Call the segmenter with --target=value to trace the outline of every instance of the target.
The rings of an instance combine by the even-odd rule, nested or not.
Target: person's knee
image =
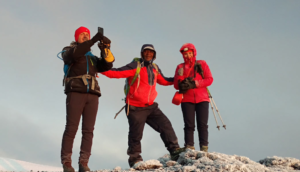
[[[207,130],[208,129],[208,125],[206,124],[201,124],[197,126],[198,130]]]
[[[78,128],[78,126],[68,125],[66,125],[65,131],[65,135],[66,134],[70,136],[75,136],[77,132]]]
[[[94,125],[83,125],[82,128],[82,133],[92,133],[94,130]]]
[[[195,125],[187,124],[185,124],[184,130],[187,131],[195,131]]]
[[[94,127],[84,127],[86,128],[82,128],[82,134],[84,134],[93,133],[94,129]]]

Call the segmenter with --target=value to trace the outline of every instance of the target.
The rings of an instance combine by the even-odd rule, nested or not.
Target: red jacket
[[[208,65],[207,64],[204,60],[198,60],[196,62],[196,57],[197,53],[195,46],[193,44],[187,43],[188,44],[184,44],[180,50],[181,51],[186,48],[191,49],[192,49],[194,53],[194,57],[190,59],[184,59],[185,62],[178,65],[175,72],[174,81],[174,85],[175,89],[179,90],[178,83],[178,82],[183,80],[188,77],[190,77],[194,78],[196,84],[196,88],[194,89],[190,89],[185,93],[183,94],[183,98],[182,102],[200,103],[201,102],[206,101],[210,101],[206,87],[210,86],[213,82],[213,78],[210,70]],[[203,70],[204,78],[197,72],[195,71],[193,67],[195,63],[195,62],[199,63],[202,67]],[[179,69],[183,70],[183,76],[179,75]],[[190,72],[188,76],[188,74],[189,70]]]
[[[126,102],[127,104],[129,100],[129,104],[138,107],[145,107],[149,106],[153,104],[156,97],[157,97],[156,84],[156,83],[167,86],[168,85],[173,85],[173,82],[174,78],[168,78],[164,77],[161,71],[157,65],[159,71],[156,71],[152,64],[145,61],[141,61],[142,66],[140,70],[140,82],[138,87],[138,77],[136,80],[130,88],[128,95],[126,98]],[[128,78],[128,83],[130,84],[136,72],[137,66],[137,62],[132,62],[120,68],[114,68],[108,71],[100,73],[110,78]]]

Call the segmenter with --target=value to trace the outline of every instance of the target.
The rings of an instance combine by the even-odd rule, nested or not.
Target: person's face
[[[82,43],[90,39],[90,37],[88,33],[87,32],[83,32],[79,35],[78,40],[77,42],[79,43]]]
[[[153,59],[154,55],[154,51],[147,49],[143,51],[143,56],[144,60],[149,61],[151,61]]]
[[[187,52],[183,52],[184,59],[185,58],[192,58],[193,56],[193,52],[191,51]]]

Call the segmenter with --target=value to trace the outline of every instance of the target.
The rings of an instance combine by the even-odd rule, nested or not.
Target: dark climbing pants
[[[180,104],[182,109],[183,114],[184,124],[184,133],[185,145],[195,146],[194,145],[194,141],[195,121],[195,115],[196,117],[197,127],[199,139],[200,147],[203,146],[208,146],[208,124],[207,126],[208,121],[209,107],[209,102],[201,102],[196,104],[194,103],[184,102]],[[195,114],[196,111],[196,116]]]
[[[66,105],[66,113],[67,111],[66,120],[66,124],[65,129],[62,140],[61,156],[61,160],[62,164],[66,162],[72,162],[71,158],[74,138],[78,129],[79,123],[82,115],[82,131],[81,148],[80,153],[79,162],[88,162],[89,158],[91,154],[91,150],[93,137],[93,133],[98,107],[98,99],[99,99],[98,95],[83,93],[71,92],[67,94]]]
[[[154,104],[147,107],[136,107],[130,105],[129,110],[129,115],[127,116],[129,125],[128,146],[127,153],[129,156],[128,162],[131,168],[135,163],[139,161],[143,161],[141,155],[141,141],[145,124],[146,123],[156,131],[160,133],[160,136],[166,147],[168,151],[173,152],[177,147],[179,149],[178,140],[171,124],[169,120],[158,107],[158,103],[154,103]],[[127,111],[127,105],[126,107],[126,113]]]

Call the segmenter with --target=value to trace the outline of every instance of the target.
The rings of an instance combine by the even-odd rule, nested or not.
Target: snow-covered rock
[[[119,168],[111,171],[138,171],[165,172],[169,172],[173,171],[182,172],[191,172],[189,171],[198,172],[296,172],[296,171],[300,172],[300,160],[293,158],[272,157],[268,157],[257,162],[253,161],[248,158],[244,156],[232,155],[228,155],[220,153],[214,152],[204,152],[195,150],[187,149],[186,151],[181,153],[177,161],[172,161],[169,154],[164,155],[156,160],[143,161],[135,164],[133,168],[126,170],[122,170]],[[97,172],[103,172],[102,170]]]
[[[149,160],[147,161],[141,161],[137,163],[133,166],[133,169],[138,170],[154,169],[155,169],[159,168],[163,166],[158,160]]]

